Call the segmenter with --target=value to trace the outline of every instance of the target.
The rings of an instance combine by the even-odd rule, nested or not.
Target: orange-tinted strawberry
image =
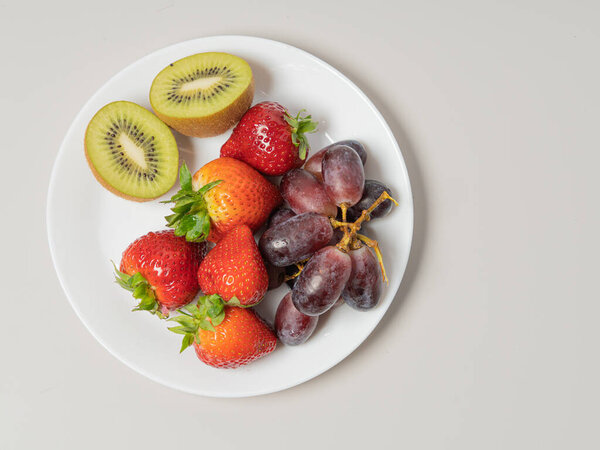
[[[132,291],[134,297],[141,301],[134,310],[146,310],[161,316],[168,316],[169,311],[183,306],[190,302],[195,297],[199,290],[197,275],[198,267],[206,252],[206,243],[189,243],[182,237],[176,237],[172,229],[156,232],[151,232],[139,238],[127,247],[122,256],[120,267],[117,271],[117,281],[123,288]]]
[[[200,265],[198,271],[198,279],[201,291],[206,294],[219,294],[226,302],[236,297],[242,306],[251,306],[257,304],[263,297],[267,290],[269,282],[268,274],[250,228],[245,225],[239,225],[227,233],[207,255]]]
[[[168,328],[173,332],[184,335],[180,353],[193,343],[198,358],[208,365],[219,368],[235,368],[249,363],[271,352],[275,349],[277,341],[276,337],[272,331],[253,310],[239,307],[226,306],[218,295],[201,297],[198,301],[198,305],[188,305],[179,311],[183,314],[169,319],[178,322],[179,326]]]
[[[180,235],[191,241],[200,241],[206,239],[213,242],[218,242],[226,232],[238,225],[244,224],[254,231],[266,221],[270,213],[282,200],[278,189],[255,170],[244,162],[231,158],[218,158],[208,163],[194,174],[193,179],[186,165],[182,165],[180,172],[180,191],[169,200],[175,203],[172,215],[166,217],[168,226],[175,228],[175,234]]]
[[[242,160],[261,172],[268,175],[281,175],[292,169],[302,166],[306,158],[309,146],[305,134],[316,130],[317,123],[312,121],[310,116],[300,117],[300,113],[295,117],[291,117],[283,106],[275,102],[262,102],[249,109],[244,115],[233,131],[230,137],[221,148],[221,156],[232,157]]]

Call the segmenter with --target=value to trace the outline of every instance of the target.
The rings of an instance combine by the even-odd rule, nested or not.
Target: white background
[[[597,448],[600,395],[598,254],[600,250],[599,170],[600,66],[599,6],[597,2],[481,2],[388,2],[178,1],[168,0],[81,2],[0,2],[0,121],[2,132],[2,303],[3,320],[0,329],[0,449],[207,448],[435,448],[466,449]],[[46,238],[45,205],[51,167],[64,134],[81,106],[114,73],[153,50],[184,40],[218,34],[247,34],[279,40],[309,51],[345,73],[372,99],[392,128],[407,162],[415,200],[415,233],[411,258],[401,289],[379,327],[356,352],[324,375],[288,391],[246,399],[211,399],[176,392],[141,377],[108,354],[81,325],[62,292],[52,266]]]

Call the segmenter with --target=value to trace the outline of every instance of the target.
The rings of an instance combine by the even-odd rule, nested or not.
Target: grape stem
[[[370,207],[362,211],[360,216],[352,223],[347,222],[347,212],[348,206],[344,203],[340,204],[340,208],[342,213],[342,222],[330,217],[330,222],[334,228],[343,228],[345,234],[336,246],[340,250],[346,253],[351,249],[359,249],[358,240],[363,242],[375,251],[378,260],[380,265],[383,279],[387,284],[389,284],[383,263],[382,255],[378,244],[376,240],[371,239],[364,235],[358,233],[363,223],[370,220],[370,215],[383,201],[390,200],[398,207],[398,202],[389,195],[385,190]],[[294,279],[299,273],[292,277]]]
[[[369,238],[367,236],[360,234],[355,235],[359,240],[363,242],[369,247],[373,249],[375,253],[381,269],[383,280],[389,286],[389,281],[387,277],[383,261],[382,253],[381,252],[377,241]]]
[[[297,278],[300,275],[304,268],[305,264],[308,259],[305,260],[295,264],[298,270],[295,274],[291,275],[286,275],[284,279],[284,282]]]

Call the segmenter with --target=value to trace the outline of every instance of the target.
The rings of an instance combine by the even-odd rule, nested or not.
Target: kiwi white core
[[[224,78],[220,77],[209,77],[205,78],[200,78],[196,80],[189,82],[185,83],[181,86],[180,91],[184,93],[197,91],[198,90],[205,90],[209,88],[214,85],[216,85]]]
[[[144,150],[138,147],[125,133],[121,133],[118,138],[119,142],[127,156],[137,164],[142,170],[147,170],[148,168],[145,155]]]

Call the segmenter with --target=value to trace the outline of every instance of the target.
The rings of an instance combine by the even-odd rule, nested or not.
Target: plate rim
[[[130,369],[155,382],[181,392],[215,398],[244,398],[278,392],[300,385],[323,374],[344,360],[369,338],[395,299],[404,278],[411,254],[414,235],[414,202],[410,179],[406,162],[398,143],[388,123],[369,97],[348,77],[330,64],[305,50],[281,41],[249,35],[226,34],[206,36],[178,42],[155,50],[130,63],[114,74],[95,91],[82,106],[74,117],[60,145],[52,166],[46,199],[46,230],[53,267],[66,298],[77,316],[87,330],[101,345],[110,354]],[[203,41],[209,39],[234,39],[261,41],[270,45],[280,46],[300,53],[325,69],[331,72],[348,85],[369,107],[393,143],[394,149],[401,162],[403,174],[406,177],[408,196],[402,200],[408,202],[409,218],[409,239],[406,259],[391,301],[384,308],[379,319],[362,339],[346,353],[307,376],[275,388],[257,389],[249,392],[232,394],[227,392],[191,390],[173,383],[147,371],[122,357],[105,343],[98,333],[84,318],[67,286],[65,279],[58,266],[53,235],[52,206],[58,166],[65,156],[67,144],[75,132],[75,125],[82,114],[106,86],[125,71],[153,57],[159,53],[166,52],[177,47]]]

